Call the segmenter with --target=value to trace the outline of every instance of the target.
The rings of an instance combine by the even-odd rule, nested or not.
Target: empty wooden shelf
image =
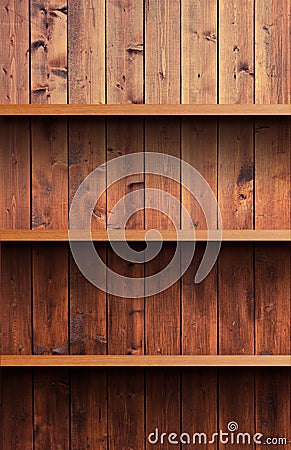
[[[117,104],[107,105],[103,104],[87,105],[83,105],[77,104],[73,105],[63,104],[45,105],[33,104],[29,105],[25,104],[19,105],[0,105],[0,115],[5,116],[65,116],[226,116],[230,115],[243,116],[287,116],[291,114],[291,110],[290,105],[281,104],[271,105],[247,104],[233,104],[195,105],[184,104],[172,105],[163,104],[159,105],[155,104],[151,105],[147,104]]]
[[[89,366],[94,367],[226,367],[230,366],[257,367],[291,367],[291,355],[200,355],[155,356],[149,355],[136,356],[118,355],[43,355],[27,355],[23,356],[13,355],[4,355],[0,357],[0,362],[2,367],[17,367],[21,366],[30,367],[49,366],[58,367],[62,366],[77,367]]]
[[[262,241],[279,242],[286,242],[291,241],[291,230],[224,230],[222,234],[218,231],[212,231],[209,237],[207,230],[197,230],[195,233],[195,240],[203,242],[208,240],[213,241],[217,241],[221,239],[224,242],[258,242]],[[69,240],[68,230],[0,230],[0,242],[21,241],[40,241],[42,242],[57,241],[65,242]],[[179,241],[193,241],[193,231],[181,230],[177,232],[172,230],[159,230],[160,238],[157,234],[150,236],[147,230],[126,230],[125,233],[126,240],[135,242],[148,240],[149,241],[160,241],[160,240],[172,242]],[[92,240],[104,242],[113,241],[121,241],[123,238],[123,231],[118,230],[110,231],[110,234],[105,230],[92,231]],[[87,233],[81,231],[74,234],[74,240],[81,241],[88,241]]]

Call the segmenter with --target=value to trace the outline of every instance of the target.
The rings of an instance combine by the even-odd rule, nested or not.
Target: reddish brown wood
[[[182,439],[183,448],[190,450],[193,446],[193,435],[196,433],[205,433],[211,442],[212,434],[217,431],[218,419],[217,379],[217,369],[193,369],[187,368],[182,370],[182,409],[181,413],[182,417],[182,432],[190,435],[190,445],[188,440],[188,436],[184,435]],[[199,446],[199,439],[196,435],[196,443],[195,447],[200,448],[214,449],[217,448],[217,443],[205,445],[203,440]]]
[[[238,433],[250,433],[250,439],[246,444],[251,449],[255,449],[255,445],[252,439],[254,434],[260,430],[255,429],[254,415],[255,413],[254,386],[254,371],[249,369],[221,369],[219,372],[219,429],[228,434],[229,444],[227,445],[237,450],[241,449],[243,445],[241,436],[238,442]],[[234,422],[238,425],[238,430],[233,433],[235,443],[231,443],[232,436],[227,425]],[[225,448],[225,444],[219,443],[219,449]]]
[[[81,369],[71,369],[71,448],[74,450],[93,448],[97,450],[102,450],[107,448],[107,392],[106,373],[105,369]]]
[[[127,369],[118,370],[114,369],[109,369],[108,384],[109,388],[108,395],[108,440],[109,448],[125,448],[141,450],[144,449],[144,437],[145,433],[144,426],[144,386],[143,381],[144,377],[144,373],[142,369],[133,369],[129,373]]]
[[[145,3],[145,44],[146,48],[145,59],[145,103],[154,104],[176,104],[180,103],[180,9],[180,3],[174,0],[147,0]]]
[[[72,256],[70,262],[70,350],[72,354],[106,354],[106,345],[107,339],[106,332],[106,294],[87,281],[76,265]],[[70,119],[69,130],[69,186],[70,204],[79,186],[86,177],[92,171],[105,161],[105,123],[103,119],[95,119],[93,118],[89,120],[84,118],[83,120]],[[92,217],[91,226],[93,230],[103,230],[106,226],[106,195],[104,195],[100,201],[96,204]],[[105,244],[98,245],[97,250],[104,260],[105,257]],[[106,185],[106,174],[104,171],[104,176],[99,180],[101,188],[105,189]],[[107,272],[104,269],[104,278]]]
[[[154,446],[149,442],[148,438],[151,433],[155,433],[156,428],[159,430],[159,442],[156,446],[157,449],[166,449],[168,450],[173,447],[164,436],[161,439],[161,433],[167,433],[167,435],[172,432],[179,434],[180,432],[180,374],[178,369],[171,369],[170,371],[166,369],[148,369],[146,373],[146,449],[150,449]],[[152,437],[155,442],[155,436],[152,436]]]
[[[10,0],[0,5],[0,19],[1,27],[0,31],[1,51],[0,104],[16,104],[29,103],[30,94],[29,89],[29,34],[30,24],[28,19],[29,15],[29,0]]]
[[[25,368],[1,369],[0,378],[0,393],[1,403],[0,426],[0,443],[2,448],[9,448],[29,450],[33,449],[33,426],[32,389],[31,374],[32,370]]]
[[[57,450],[68,450],[70,447],[69,424],[69,381],[67,369],[47,369],[35,369],[34,384],[34,448],[37,450],[45,450],[49,448],[53,448]]]
[[[224,244],[220,253],[218,265],[219,269],[218,287],[219,299],[219,354],[254,354],[254,311],[253,248],[252,244]]]

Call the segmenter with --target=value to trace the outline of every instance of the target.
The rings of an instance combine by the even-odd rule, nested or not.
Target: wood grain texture
[[[256,48],[255,60],[256,70],[256,103],[261,104],[290,104],[291,100],[291,61],[290,52],[291,46],[290,42],[291,22],[291,4],[290,0],[256,0],[255,17],[255,26],[256,32],[255,36]]]
[[[256,272],[255,272],[256,286],[256,354],[282,354],[291,355],[290,336],[291,338],[290,321],[290,273],[291,269],[290,264],[290,245],[269,244],[268,247],[256,243]]]
[[[218,283],[219,309],[219,354],[254,354],[254,311],[253,248],[252,244],[234,244],[230,245],[226,244],[221,250],[218,263],[219,270]]]
[[[173,0],[146,0],[145,5],[145,103],[154,104],[180,104],[180,2]]]
[[[33,408],[32,403],[32,394],[31,369],[22,368],[12,369],[1,369],[0,386],[1,410],[0,419],[0,443],[2,448],[8,448],[28,450],[33,450],[33,427],[32,412]]]
[[[180,411],[180,373],[179,369],[174,369],[170,370],[164,369],[148,369],[146,372],[146,400],[145,404],[146,410],[146,436],[148,437],[150,433],[155,433],[157,428],[159,431],[159,441],[156,446],[157,449],[165,449],[169,450],[172,446],[163,435],[161,443],[161,433],[167,433],[167,435],[171,432],[180,433],[180,420],[181,416]],[[152,446],[147,439],[145,448],[149,450]],[[152,435],[152,439],[156,438]]]
[[[38,228],[45,229],[51,228],[55,230],[67,228],[68,220],[68,177],[67,134],[66,119],[54,119],[50,121],[42,119],[35,119],[32,124],[32,229]]]
[[[195,284],[194,280],[204,252],[205,248],[201,245],[196,247],[194,260],[191,263],[189,268],[182,279],[181,295],[182,299],[182,344],[182,354],[187,355],[215,355],[217,351],[217,270],[215,266],[209,275],[200,284]]]
[[[109,388],[108,395],[108,448],[124,448],[142,450],[144,449],[144,437],[145,433],[144,426],[144,373],[142,369],[132,369],[129,374],[128,369],[110,369],[108,379]]]
[[[107,37],[106,47],[107,51],[107,103],[143,103],[143,57],[144,53],[143,32],[143,0],[137,0],[130,1],[124,0],[117,2],[112,0],[107,0],[106,7],[106,15]]]
[[[88,282],[78,268],[71,255],[70,262],[70,349],[72,354],[106,354],[107,331],[106,326],[106,294]],[[100,118],[87,120],[81,120],[71,119],[69,126],[69,186],[70,204],[79,186],[89,173],[106,161],[105,146],[105,125],[104,120]],[[96,205],[92,215],[91,230],[104,230],[106,226],[106,195],[104,195]],[[103,190],[106,186],[106,172],[97,182]],[[100,255],[104,260],[106,251],[104,244],[97,247]],[[97,194],[88,192],[88,197]],[[106,273],[104,268],[104,278]]]
[[[219,130],[218,169],[218,201],[221,212],[223,229],[253,229],[253,189],[254,167],[253,130],[253,120],[245,118],[239,121],[237,118],[220,119]]]
[[[29,32],[30,24],[27,18],[29,13],[29,0],[10,0],[1,3],[0,12],[0,20],[1,26],[0,31],[1,49],[0,53],[1,57],[0,86],[0,103],[13,104],[22,104],[29,103],[30,94],[29,83],[29,63],[30,58],[29,47]]]
[[[67,103],[67,76],[68,72],[67,61],[67,0],[44,0],[40,2],[37,0],[30,0],[31,28],[31,103],[46,104]]]
[[[68,81],[69,89],[69,100],[70,104],[92,104],[105,103],[105,68],[106,64],[105,51],[105,1],[91,0],[84,0],[76,2],[70,2],[68,10],[68,57],[69,77]]]
[[[202,257],[204,246],[202,245],[195,249],[195,257],[182,279],[181,289],[182,305],[182,354],[217,354],[217,311],[216,272],[215,267],[201,284],[195,284],[194,279]],[[201,174],[208,183],[215,194],[217,193],[217,120],[213,118],[182,118],[181,149],[182,160],[189,164]],[[192,218],[195,229],[195,233],[207,228],[206,221],[204,213],[196,200],[185,187],[182,187],[182,203]],[[209,228],[216,229],[217,223],[217,211],[215,210],[209,217]],[[184,185],[189,186],[193,180],[187,178],[182,165],[181,174],[181,180]],[[188,224],[184,222],[182,213],[182,229],[188,228]]]
[[[231,441],[231,435],[228,429],[228,424],[235,421],[240,429],[234,434],[235,440],[231,445],[234,449],[239,450],[242,448],[242,435],[239,440],[241,441],[237,442],[239,432],[244,433],[249,433],[251,437],[259,430],[255,430],[254,414],[255,414],[254,392],[255,386],[254,375],[254,371],[250,369],[219,369],[219,429],[223,430],[228,433],[229,445]],[[254,449],[255,445],[251,438],[246,443],[250,449]],[[219,445],[219,449],[225,448],[225,444],[221,443]]]
[[[68,337],[68,293],[67,248],[60,244],[56,244],[52,247],[48,248],[45,244],[37,244],[33,250],[33,334],[34,354],[54,354],[58,355],[67,354],[69,350]]]
[[[45,450],[49,448],[53,448],[57,450],[68,450],[70,447],[69,422],[69,386],[68,371],[65,369],[49,369],[49,368],[35,369],[34,386],[34,446],[35,450]]]
[[[180,350],[180,290],[179,281],[163,292],[159,292],[159,287],[157,284],[157,294],[151,296],[146,299],[146,313],[145,317],[146,337],[146,352],[149,354],[179,354]],[[158,152],[180,157],[180,127],[178,122],[172,119],[171,121],[147,119],[145,126],[145,145],[148,151]],[[160,196],[155,205],[160,209],[158,211],[151,209],[153,199],[150,192],[146,192],[146,208],[145,224],[147,229],[155,228],[162,229],[175,229],[172,220],[176,220],[178,229],[180,227],[179,212],[172,201],[169,207],[169,217],[161,213],[166,205],[163,204]],[[146,189],[154,188],[160,191],[165,191],[178,200],[180,200],[180,186],[177,182],[173,180],[174,176],[180,178],[180,167],[169,166],[167,169],[168,178],[159,175],[145,174],[145,185]],[[176,245],[169,244],[161,250],[155,259],[146,264],[146,278],[161,271],[169,262],[173,256]],[[146,294],[148,289],[153,287],[147,281],[145,283]],[[161,171],[163,168],[161,161]]]
[[[186,0],[181,3],[181,65],[182,87],[182,94],[181,103],[190,104],[217,104],[217,0],[206,0],[202,2],[198,0]]]
[[[291,174],[290,170],[291,164],[291,149],[290,119],[278,119],[266,120],[261,118],[256,120],[255,149],[256,172],[255,179],[256,192],[255,203],[255,227],[259,230],[268,228],[277,229],[290,229],[291,219],[291,203],[290,196]]]
[[[220,240],[227,242],[287,242],[291,240],[291,235],[290,230],[230,230],[220,231],[211,230],[210,237],[207,230],[196,230],[195,235],[197,242],[215,241]],[[177,242],[175,241],[189,242],[193,240],[193,230],[171,230],[159,229],[160,236],[156,235],[147,235],[148,230],[118,230],[110,231],[110,241],[117,242],[122,241],[124,234],[127,241],[136,242],[144,242],[146,239],[153,242],[158,242],[162,240],[166,242]],[[67,242],[69,239],[68,230],[49,230],[38,229],[34,230],[0,230],[0,242],[60,242]],[[92,240],[95,242],[107,242],[109,239],[107,230],[97,230],[92,232]],[[83,242],[88,240],[87,233],[81,230],[72,236],[70,240]]]
[[[30,137],[29,121],[22,118],[1,118],[0,123],[0,225],[0,229],[30,229]]]
[[[131,103],[143,103],[143,4],[141,0],[115,2],[111,0],[107,0],[106,11],[106,20],[108,33],[107,44],[107,102],[120,104]],[[108,375],[108,448],[120,447],[144,449],[144,381],[143,372],[111,371]],[[124,354],[133,355],[144,354],[144,298],[121,298],[108,293],[107,297],[108,349],[108,354]],[[111,230],[117,228],[144,229],[144,214],[142,210],[133,215],[126,224],[120,224],[121,216],[124,211],[112,211],[117,201],[138,189],[140,194],[135,203],[136,208],[144,208],[144,179],[143,166],[138,167],[140,174],[124,178],[108,187],[114,177],[120,175],[113,169],[107,166],[107,229]],[[113,119],[107,120],[107,162],[117,157],[143,151],[143,122],[140,118],[130,121],[125,117],[121,120]],[[119,258],[108,245],[107,256],[107,266],[113,271],[129,277],[144,277],[144,264],[132,264],[124,259]],[[113,285],[116,281],[111,279],[109,269],[107,275],[107,285]],[[122,284],[117,288],[124,294]]]
[[[182,160],[189,164],[201,174],[210,186],[215,195],[217,194],[217,118],[189,118],[181,119],[181,154]],[[182,187],[182,201],[183,205],[189,213],[192,219],[196,231],[207,229],[205,215],[195,198],[185,187]],[[209,221],[208,228],[213,229],[217,229],[217,211],[213,211],[213,213],[208,219]],[[182,165],[181,174],[181,181],[185,186],[189,186],[193,180],[188,179]],[[183,214],[182,217],[182,229],[188,229],[187,223],[183,223]]]
[[[0,105],[0,115],[3,116],[66,116],[153,116],[227,116],[231,115],[244,116],[290,116],[290,105],[263,105],[259,104],[255,105],[234,104],[208,105],[166,104],[121,104],[99,105],[69,104],[39,105],[40,104],[24,105]]]
[[[143,354],[144,350],[144,298],[138,298],[130,299],[108,295],[108,348],[109,354]],[[123,178],[108,188],[108,221],[107,226],[109,230],[126,228],[131,230],[144,228],[144,162],[136,169],[141,173]],[[107,150],[107,161],[117,157],[143,151],[143,123],[140,119],[136,119],[132,122],[125,119],[110,119],[108,123]],[[142,278],[144,274],[144,265],[140,263],[133,263],[123,260],[115,254],[114,250],[108,247],[108,267],[115,272],[123,274],[128,277],[137,277]],[[122,220],[122,215],[127,213],[124,207],[120,212],[112,210],[118,201],[135,192],[138,196],[131,202],[137,212],[124,224]],[[108,182],[118,176],[118,170],[108,167],[107,174]],[[135,251],[141,251],[140,246],[134,246]],[[119,286],[121,296],[123,287]]]
[[[256,389],[256,428],[266,437],[281,437],[285,438],[290,442],[291,429],[290,418],[289,419],[291,393],[290,380],[290,371],[279,369],[269,369],[268,372],[258,368],[256,371],[257,376]],[[285,445],[272,445],[269,447],[285,447]]]
[[[219,80],[219,103],[228,104],[254,103],[254,0],[219,0],[219,71],[220,75]]]
[[[31,327],[31,249],[29,244],[24,244],[20,247],[16,244],[10,243],[1,245],[1,279],[0,294],[1,298],[0,307],[0,354],[31,354],[32,350]]]
[[[107,448],[107,394],[106,371],[102,369],[74,369],[70,371],[71,393],[71,450],[77,450],[91,448],[98,450],[103,450]]]
[[[127,355],[60,355],[57,357],[53,355],[0,355],[0,367],[44,367],[48,366],[59,367],[147,367],[242,367],[291,367],[291,361],[289,355],[206,355],[167,355],[163,356],[151,355],[137,355],[133,356]]]
[[[181,385],[182,389],[182,402],[181,415],[182,431],[190,434],[190,444],[187,435],[183,435],[183,447],[188,450],[193,449],[193,439],[191,439],[195,433],[206,433],[211,441],[212,434],[217,430],[218,414],[217,383],[217,369],[192,369],[188,368],[182,370],[182,381]],[[217,444],[211,445],[203,445],[203,440],[200,446],[196,436],[196,448],[200,448],[213,449],[217,448]]]

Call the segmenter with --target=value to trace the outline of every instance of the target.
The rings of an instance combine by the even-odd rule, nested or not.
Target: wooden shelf
[[[23,356],[13,355],[0,356],[0,367],[30,367],[49,366],[58,367],[62,366],[81,367],[151,367],[231,367],[239,366],[248,367],[291,367],[291,356],[248,355],[204,356],[148,356],[106,355],[69,355],[65,356],[55,355],[44,355],[40,356],[32,355]]]
[[[227,105],[221,104],[217,105],[174,105],[124,104],[120,105],[116,104],[112,105],[59,105],[41,105],[37,104],[29,105],[12,105],[0,105],[0,115],[5,116],[50,116],[76,116],[80,115],[91,116],[169,116],[182,116],[226,116],[230,115],[249,116],[276,116],[291,115],[291,105],[265,105],[255,104]]]
[[[281,242],[291,241],[291,230],[224,230],[222,234],[222,241],[227,242],[248,241],[248,242],[271,241],[283,241]],[[48,242],[53,241],[68,242],[68,230],[0,230],[0,242],[23,241],[31,242],[36,241]],[[191,241],[193,236],[191,231],[182,230],[177,232],[170,230],[159,230],[163,241]],[[146,237],[147,231],[141,230],[126,230],[125,234],[127,241],[145,241],[145,238],[150,241],[160,241],[160,237]],[[106,230],[92,232],[92,240],[97,241],[105,242],[109,241],[108,234]],[[110,241],[121,241],[123,236],[123,232],[119,230],[110,231]],[[207,231],[201,230],[197,230],[195,234],[197,241],[207,241],[208,235]],[[81,230],[74,240],[81,241],[87,240],[87,235]],[[219,240],[220,232],[212,232],[213,234],[209,240],[215,241]]]

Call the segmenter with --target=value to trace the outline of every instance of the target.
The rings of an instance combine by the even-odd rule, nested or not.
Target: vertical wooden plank
[[[135,298],[131,299],[127,298],[108,295],[108,350],[109,354],[144,354],[144,299],[140,298]],[[107,149],[107,160],[109,161],[118,156],[139,152],[143,152],[143,122],[139,119],[109,119],[108,124]],[[144,185],[144,166],[142,162],[140,169],[140,173],[130,176],[124,178],[108,188],[108,198],[107,202],[108,214],[111,212],[115,204],[122,198],[134,191],[143,189]],[[144,269],[143,264],[124,261],[116,255],[112,249],[108,247],[108,265],[113,272],[123,273],[129,277],[144,277]],[[144,229],[144,195],[142,191],[140,199],[140,204],[136,203],[136,208],[143,208],[133,215],[125,226],[129,229]],[[107,225],[109,230],[115,226],[116,217],[115,213],[114,220],[114,224],[110,223],[110,217]],[[118,176],[118,173],[113,173],[112,169],[108,169],[108,177]],[[122,286],[120,286],[120,292],[122,296]],[[138,252],[138,246],[134,248]]]
[[[146,302],[146,350],[148,354],[180,354],[180,289],[179,281],[166,290],[155,295],[147,297]],[[147,119],[145,133],[145,146],[148,151],[168,154],[180,158],[180,122],[175,118],[169,119]],[[179,201],[180,199],[180,185],[172,179],[157,175],[145,174],[145,185],[146,189],[154,188],[160,191],[164,191],[171,195]],[[169,262],[175,249],[176,245],[168,243],[162,249],[155,259],[146,264],[146,277],[162,270]],[[174,226],[170,218],[158,211],[148,208],[146,211],[146,229],[173,229]],[[171,177],[171,170],[175,170],[175,176],[180,177],[180,167],[169,168],[168,173]],[[150,198],[146,192],[146,204],[151,204]],[[162,212],[164,206],[161,199],[158,206]],[[180,223],[178,216],[178,227]],[[173,210],[173,215],[177,212]]]
[[[67,103],[67,4],[67,0],[44,0],[40,2],[37,0],[30,0],[31,26],[31,103]]]
[[[225,118],[220,120],[219,133],[218,168],[218,199],[221,212],[223,225],[224,229],[253,229],[253,188],[254,166],[253,131],[253,123],[252,119]]]
[[[43,119],[33,119],[32,126],[32,228],[55,229],[66,229],[68,221],[68,176],[67,171],[68,167],[67,154],[67,126],[66,119],[52,118],[51,120]]]
[[[196,285],[194,280],[205,250],[205,246],[198,244],[195,250],[195,256],[188,269],[182,279],[182,288],[181,292],[182,300],[182,354],[194,355],[195,354],[205,355],[210,354],[214,355],[217,354],[217,270],[215,266],[204,281]]]
[[[254,316],[253,245],[245,243],[243,246],[238,244],[224,244],[220,254],[218,264],[218,300],[219,338],[218,353],[223,354],[254,354]],[[253,121],[248,119],[239,120],[232,118],[220,119],[219,130],[218,167],[218,197],[224,229],[253,229],[253,224]],[[220,428],[225,429],[231,420],[243,425],[247,432],[254,430],[254,378],[252,370],[247,370],[242,373],[222,371],[219,376],[219,416]],[[240,93],[239,102],[244,103],[250,102],[245,87]],[[235,448],[240,449],[242,444],[234,444]],[[227,102],[235,102],[234,98],[230,98]],[[220,444],[218,448],[222,448],[224,444]],[[239,401],[233,401],[237,397]],[[224,7],[228,7],[225,2]],[[248,412],[246,417],[246,407]]]
[[[64,273],[64,267],[67,267],[67,255],[66,248],[61,244],[55,244],[52,249],[45,243],[43,244],[35,244],[33,255],[33,334],[34,354],[49,354],[62,355],[67,354],[69,350],[68,345],[68,295],[67,291],[68,283],[68,278],[67,271]]]
[[[190,445],[187,436],[183,436],[182,447],[188,450],[192,448],[217,449],[217,442],[205,445],[203,440],[199,446],[198,435],[195,445],[193,445],[193,436],[197,433],[206,433],[210,442],[212,434],[217,430],[218,415],[217,404],[217,369],[198,369],[188,368],[182,370],[182,432],[190,434]]]
[[[198,0],[183,0],[181,4],[181,65],[182,87],[182,96],[181,103],[190,104],[217,104],[217,0],[205,0],[202,2]]]
[[[175,104],[180,103],[180,2],[175,0],[146,0],[145,5],[145,103],[156,104],[164,103],[171,104]]]
[[[31,336],[31,298],[30,293],[31,279],[30,266],[31,254],[30,245],[26,245],[20,248],[17,244],[5,245],[1,244],[0,249],[0,271],[1,275],[0,296],[0,354],[31,354],[32,347]],[[30,229],[30,190],[29,186],[30,168],[29,121],[11,117],[7,120],[1,117],[0,124],[0,229]],[[29,103],[29,23],[26,19],[29,9],[28,0],[2,2],[0,9],[0,19],[1,25],[0,32],[1,48],[0,103]],[[1,370],[0,387],[1,404],[0,421],[0,447],[5,448],[22,448],[26,450],[32,450],[33,446],[32,414],[32,378],[30,370]]]
[[[81,273],[71,257],[70,262],[70,349],[72,354],[106,354],[106,293],[99,290],[88,282]],[[105,152],[105,124],[103,119],[74,118],[70,120],[69,131],[69,180],[70,204],[79,186],[89,173],[105,161],[106,157]],[[98,203],[95,208],[92,217],[92,229],[105,229],[106,225],[106,194]],[[98,251],[104,258],[105,254],[105,245],[98,244]],[[106,185],[106,171],[100,181],[105,190]],[[104,277],[106,277],[106,272],[104,269]]]
[[[291,339],[290,320],[290,273],[291,269],[290,264],[290,245],[270,243],[268,244],[256,244],[256,345],[256,354],[284,354],[291,355],[290,337]]]
[[[1,25],[0,34],[1,47],[0,96],[0,103],[9,103],[16,104],[29,103],[30,94],[29,89],[29,20],[27,20],[29,12],[29,0],[10,0],[6,2],[2,2],[0,9],[0,21]]]
[[[291,140],[291,136],[290,127],[291,123],[289,118],[261,118],[256,119],[255,149],[256,171],[255,184],[256,188],[255,209],[255,223],[256,229],[290,229],[290,214],[291,208],[290,196],[291,174],[290,170],[291,158],[290,152]]]
[[[30,139],[29,122],[26,118],[0,118],[0,221],[0,229],[30,229]]]
[[[109,448],[124,448],[140,450],[144,449],[144,383],[143,385],[144,374],[143,370],[131,368],[129,373],[128,369],[116,370],[118,369],[110,369],[108,380],[109,385],[108,396],[108,412],[109,416],[108,425],[108,438]]]
[[[0,444],[3,449],[14,449],[33,450],[33,445],[32,396],[31,369],[16,368],[8,369],[1,369],[0,388],[1,407],[0,422]]]
[[[264,120],[258,118],[256,126],[256,229],[290,229],[290,121],[282,119]],[[286,311],[290,311],[290,246],[275,244],[268,246],[256,244],[256,331],[257,335],[256,344],[256,351],[259,353],[290,354],[290,321]]]
[[[77,450],[91,448],[98,450],[103,450],[107,448],[107,397],[106,374],[105,369],[71,369],[71,450]]]
[[[146,449],[151,449],[155,443],[155,448],[168,450],[173,447],[165,436],[161,436],[161,433],[167,433],[167,437],[171,432],[179,435],[180,431],[180,378],[178,369],[160,369],[148,369],[146,376],[146,438]],[[159,430],[158,437],[158,441],[156,441],[156,429]]]
[[[107,103],[143,103],[143,1],[139,0],[116,2],[112,0],[107,0],[106,7],[107,41],[106,47],[107,53]],[[144,379],[142,371],[126,371],[118,372],[113,370],[108,373],[108,448],[122,447],[144,449],[144,422],[143,397]],[[108,294],[108,354],[144,354],[144,300],[139,298],[131,299],[115,296]],[[143,121],[139,119],[111,119],[107,123],[107,161],[120,156],[143,151]],[[110,187],[107,192],[107,211],[109,215],[116,202],[131,192],[144,187],[143,164],[140,168],[140,173],[135,176],[124,178]],[[107,260],[108,267],[115,272],[131,277],[143,277],[144,271],[143,264],[132,264],[118,257],[108,245]],[[144,229],[144,212],[142,211],[133,215],[125,227],[132,229]],[[108,180],[119,173],[113,173],[111,169],[107,169]],[[111,230],[114,226],[108,215],[107,228]],[[142,204],[137,206],[145,206],[142,194]],[[126,423],[120,424],[122,416]],[[117,216],[115,223],[119,224]],[[122,295],[122,286],[119,287]]]
[[[254,354],[254,291],[253,268],[253,248],[252,244],[240,244],[224,244],[220,254],[218,263],[219,271],[218,289],[219,295],[219,354]]]
[[[217,354],[217,304],[216,281],[216,270],[214,269],[202,283],[195,285],[193,281],[203,255],[204,245],[198,245],[195,251],[197,255],[182,279],[182,354]],[[217,119],[184,118],[182,122],[182,159],[199,171],[216,195],[217,189]],[[182,201],[183,205],[189,213],[196,229],[207,229],[204,213],[198,203],[186,188],[182,188]],[[210,228],[216,229],[216,210],[210,220]],[[182,182],[187,186],[190,182],[181,169]],[[182,223],[182,229],[186,228],[188,224]]]
[[[260,430],[255,430],[254,415],[254,371],[242,368],[238,369],[230,368],[232,369],[222,369],[219,373],[219,429],[229,433],[229,442],[228,446],[236,450],[240,450],[246,444],[251,450],[256,448],[253,439],[255,432],[260,432]],[[231,434],[227,424],[235,422],[238,426],[238,430],[234,433],[234,442],[229,445],[231,441]],[[250,440],[243,445],[242,436],[238,442],[238,433],[250,433]],[[219,447],[221,449],[225,448],[225,444],[220,442]]]
[[[146,341],[146,354],[180,354],[180,316],[181,312],[180,299],[180,282],[178,281],[166,290],[146,298],[145,319]],[[163,430],[179,430],[180,426],[180,374],[178,370],[171,370],[159,369],[155,371],[148,371],[146,377],[146,435],[154,431],[156,427]],[[147,119],[145,127],[145,147],[147,151],[158,152],[180,157],[180,120],[175,119]],[[160,272],[170,261],[175,250],[176,244],[166,243],[156,257],[146,264],[146,273],[145,290],[149,285],[147,279],[150,275]],[[180,201],[180,185],[171,179],[157,175],[145,174],[145,187],[165,191]],[[173,224],[168,217],[158,211],[146,209],[146,228],[169,229],[173,228]],[[180,178],[180,168],[173,169],[169,168],[169,176],[171,176],[171,170],[176,170],[175,175]],[[157,448],[170,448],[168,442],[163,447],[159,445]],[[160,203],[160,207],[162,211],[164,204]],[[146,200],[146,204],[150,205],[150,201]],[[150,448],[148,441],[146,448]],[[178,228],[180,223],[178,219]]]
[[[254,103],[254,0],[219,0],[219,60],[218,64],[219,70],[219,103],[227,104],[240,103]]]
[[[68,16],[69,103],[105,103],[105,69],[106,65],[105,50],[105,15],[106,1],[85,0],[77,2],[70,2]],[[105,371],[72,370],[71,375],[71,449],[88,448],[107,449],[107,375]],[[70,349],[73,354],[106,354],[107,348],[107,341],[106,294],[93,286],[82,275],[71,257],[70,262]],[[79,186],[88,174],[98,166],[106,161],[106,127],[104,119],[75,118],[69,121],[69,197],[70,203]],[[92,217],[91,228],[95,230],[106,228],[106,193],[95,206]],[[96,249],[103,260],[106,260],[106,246],[98,244]],[[106,187],[106,171],[100,183]]]
[[[57,119],[48,120],[35,119],[32,124],[32,227],[48,229],[66,229],[68,225],[68,181],[67,138],[67,120]],[[33,335],[34,353],[39,354],[47,353],[52,354],[67,354],[69,350],[68,335],[68,259],[67,246],[56,244],[52,245],[40,244],[35,244],[33,250]],[[57,449],[68,449],[70,444],[69,430],[68,372],[65,368],[51,371],[44,369],[35,371],[34,382],[34,416],[35,450],[42,450],[51,446]]]
[[[68,371],[61,368],[44,368],[35,370],[34,385],[34,448],[42,450],[50,448],[58,450],[66,450],[70,448],[69,435],[69,411],[68,407],[69,401],[69,388]]]
[[[256,425],[257,431],[263,434],[265,438],[279,437],[286,438],[290,444],[291,426],[290,419],[291,401],[290,370],[277,368],[268,368],[268,370],[258,369],[256,371],[256,409],[257,413],[256,420]],[[288,447],[288,444],[282,445],[270,445],[270,448],[283,448]]]
[[[105,39],[106,35],[105,30],[105,1],[91,0],[82,0],[84,1],[70,2],[68,10],[68,56],[69,78],[68,82],[69,86],[69,103],[88,104],[105,103]]]
[[[107,52],[107,103],[143,103],[143,4],[143,0],[138,0],[117,2],[114,0],[107,0],[106,14],[107,34],[107,42],[106,46]]]
[[[138,377],[134,371],[118,373],[110,370],[108,377],[108,442],[109,448],[121,445],[130,448],[144,448],[144,437],[143,402],[143,372],[138,372]],[[108,293],[108,354],[126,354],[130,355],[143,354],[144,350],[144,298],[130,298],[122,297],[122,286],[120,286],[121,298]],[[143,122],[139,119],[131,121],[127,120],[109,119],[107,129],[107,160],[138,151],[143,151]],[[141,173],[134,176],[124,178],[107,189],[107,210],[109,214],[117,201],[131,192],[144,186],[143,166],[139,169]],[[130,277],[144,277],[144,264],[131,263],[118,257],[108,245],[107,260],[108,267],[115,272]],[[144,211],[140,212],[133,215],[126,227],[132,229],[144,229]],[[125,427],[120,425],[120,417],[127,417]],[[108,179],[115,175],[109,168],[107,172]],[[112,229],[113,225],[108,217],[107,229]],[[144,200],[142,204],[136,206],[143,207]]]
[[[257,0],[255,4],[255,26],[256,32],[255,36],[256,48],[255,60],[256,72],[256,103],[263,104],[289,104],[291,100],[291,46],[290,42],[291,24],[290,18],[291,4],[290,0]]]
[[[20,246],[16,243],[1,244],[1,285],[0,290],[1,294],[0,309],[0,315],[1,319],[0,326],[0,354],[31,354],[32,349],[31,334],[31,249],[30,244],[23,244]]]
[[[182,103],[216,104],[218,100],[217,81],[217,25],[217,10],[218,2],[214,0],[207,0],[202,2],[195,0],[182,0],[181,5],[181,24],[182,52],[181,56],[182,84]],[[195,275],[203,254],[204,246],[200,245],[196,247],[194,259],[182,279],[181,289],[182,303],[182,344],[181,349],[183,354],[217,354],[217,277],[216,266],[203,282],[198,285],[194,284]],[[204,371],[182,370],[181,415],[181,428],[192,434],[201,430],[211,435],[217,427],[217,376],[216,371]],[[208,118],[182,118],[182,159],[199,171],[209,184],[216,196],[217,192],[217,120]],[[186,189],[182,187],[182,202],[192,218],[195,228],[200,229],[207,229],[204,214],[197,202]],[[216,214],[210,218],[210,228],[216,229]],[[186,179],[182,169],[182,182],[186,184],[191,181]],[[217,448],[216,443],[214,447],[209,445],[205,448]],[[188,227],[186,223],[182,223],[182,228]],[[208,415],[200,412],[208,410]],[[192,445],[182,445],[188,448]]]

